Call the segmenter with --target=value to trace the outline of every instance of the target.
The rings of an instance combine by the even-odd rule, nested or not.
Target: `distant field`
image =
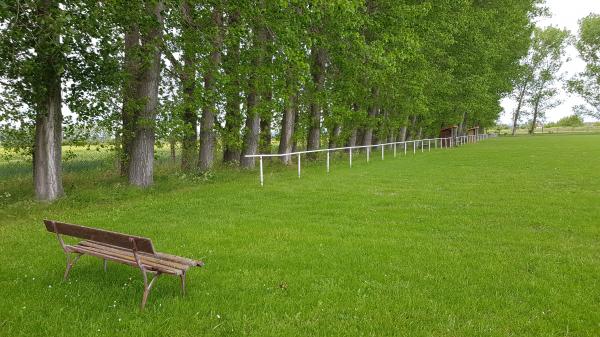
[[[111,156],[104,157],[104,165],[78,170],[66,163],[65,186],[67,197],[49,206],[31,202],[31,181],[26,164],[10,174],[2,171],[15,164],[0,163],[0,336],[497,336],[600,336],[600,134],[502,137],[449,150],[439,150],[394,158],[387,152],[384,162],[376,155],[368,165],[362,157],[355,158],[352,169],[342,157],[335,159],[328,175],[322,160],[306,165],[299,180],[294,167],[286,168],[274,163],[267,164],[264,188],[259,186],[257,173],[224,168],[210,177],[188,177],[159,165],[155,186],[145,192],[131,187],[111,170]],[[180,298],[177,278],[160,278],[144,313],[137,310],[142,293],[141,274],[132,268],[108,263],[109,273],[103,273],[100,260],[86,257],[73,269],[70,282],[61,283],[65,258],[56,240],[40,223],[44,217],[151,237],[158,250],[204,259],[207,266],[189,273],[188,297]]]
[[[535,133],[538,134],[566,134],[573,133],[571,134],[592,133],[600,133],[600,126],[592,125],[593,126],[570,127],[552,127],[536,128]],[[512,129],[500,129],[498,130],[492,130],[500,135],[512,135]],[[516,134],[519,135],[528,135],[528,129],[517,129]]]

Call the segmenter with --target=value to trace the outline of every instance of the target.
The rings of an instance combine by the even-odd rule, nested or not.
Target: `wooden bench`
[[[145,306],[150,291],[157,278],[163,274],[179,276],[181,281],[182,295],[185,295],[185,279],[187,270],[191,267],[205,265],[202,261],[185,258],[168,254],[155,252],[151,239],[94,228],[48,220],[44,220],[46,228],[49,232],[55,233],[60,244],[66,256],[66,269],[64,275],[64,281],[68,278],[69,272],[82,255],[94,256],[104,260],[104,271],[107,271],[107,260],[128,265],[139,268],[142,272],[144,283],[144,291],[141,306],[142,311]],[[65,244],[61,235],[79,238],[84,240],[74,245]],[[152,279],[148,282],[148,275],[152,275]]]

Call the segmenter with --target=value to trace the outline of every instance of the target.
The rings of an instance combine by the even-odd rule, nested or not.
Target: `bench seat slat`
[[[71,250],[85,254],[91,255],[105,259],[112,260],[133,266],[138,266],[133,255],[128,256],[128,255],[102,249],[87,246],[77,245],[75,246],[70,246]],[[159,271],[165,273],[176,275],[184,274],[182,270],[168,267],[163,265],[154,263],[150,261],[144,260],[142,257],[142,265],[150,270]]]
[[[138,253],[138,255],[141,259],[143,263],[150,262],[160,264],[170,268],[179,269],[185,272],[191,265],[179,263],[161,259],[150,255],[145,253]],[[131,250],[126,250],[119,247],[87,240],[79,243],[79,245],[83,245],[92,247],[100,249],[104,249],[108,251],[126,255],[132,258],[134,258]]]
[[[155,252],[155,256],[162,258],[160,259],[168,260],[180,263],[186,264],[190,266],[204,266],[204,262],[200,261],[173,255],[159,252]]]

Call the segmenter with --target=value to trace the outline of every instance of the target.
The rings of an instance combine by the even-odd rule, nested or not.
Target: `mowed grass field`
[[[258,185],[258,172],[222,171],[208,181],[170,175],[158,176],[156,186],[146,192],[129,187],[122,180],[107,173],[67,174],[64,179],[68,197],[52,205],[43,205],[17,198],[0,204],[0,336],[596,336],[600,335],[600,135],[571,135],[498,138],[458,148],[393,158],[390,151],[383,162],[375,152],[370,163],[355,157],[353,169],[341,157],[335,160],[328,175],[322,161],[305,166],[299,180],[295,168],[267,167],[264,188]],[[50,218],[150,237],[158,250],[203,259],[207,266],[190,271],[186,298],[180,297],[178,279],[166,276],[158,280],[144,312],[138,311],[143,287],[139,270],[110,263],[106,274],[97,258],[85,257],[74,267],[69,281],[63,284],[64,256],[55,237],[45,231],[41,219]],[[29,178],[13,178],[0,186],[15,196],[30,188]]]

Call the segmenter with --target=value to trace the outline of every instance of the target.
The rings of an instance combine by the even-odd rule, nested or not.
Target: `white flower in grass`
[[[218,313],[216,316],[219,320],[221,317]]]

